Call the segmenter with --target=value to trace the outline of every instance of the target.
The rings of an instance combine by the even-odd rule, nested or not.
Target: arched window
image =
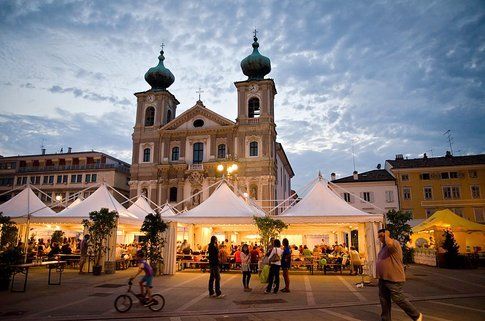
[[[258,156],[258,142],[254,141],[252,142],[250,142],[249,148],[250,146],[249,156]]]
[[[193,162],[194,164],[198,164],[203,162],[203,143],[199,142],[193,145]]]
[[[167,120],[166,118],[167,123],[171,121],[172,117],[172,112],[173,111],[169,110],[167,112]]]
[[[260,103],[258,98],[252,97],[248,102],[248,117],[251,118],[256,118],[260,116]]]
[[[176,202],[177,200],[177,187],[171,187],[169,191],[169,202]]]
[[[179,147],[173,147],[172,150],[171,160],[173,161],[177,161],[179,160],[179,156],[180,152]]]
[[[257,200],[258,196],[257,198],[258,193],[258,189],[256,185],[251,185],[250,188],[250,194],[249,192],[250,197],[256,200]]]
[[[155,113],[155,108],[153,107],[148,107],[145,112],[145,126],[152,126],[154,125]]]
[[[150,162],[150,154],[151,152],[150,148],[145,148],[143,154],[143,162]]]
[[[222,144],[218,145],[218,158],[226,158],[226,146],[225,144]]]

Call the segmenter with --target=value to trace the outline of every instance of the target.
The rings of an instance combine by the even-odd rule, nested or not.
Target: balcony
[[[188,170],[195,171],[203,171],[204,169],[204,168],[203,164],[199,163],[200,164],[189,164]]]
[[[114,169],[121,172],[125,173],[129,173],[130,167],[123,164],[109,164],[95,163],[97,164],[75,165],[64,165],[56,166],[34,167],[20,167],[18,170],[19,173],[42,172],[53,172],[89,170]]]

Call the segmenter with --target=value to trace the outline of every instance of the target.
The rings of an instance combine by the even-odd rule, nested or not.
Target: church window
[[[203,143],[199,142],[193,145],[193,163],[196,164],[202,163],[203,159]]]
[[[173,111],[169,110],[167,112],[167,123],[171,121],[172,119],[172,112]]]
[[[171,160],[174,161],[178,161],[179,159],[180,150],[179,147],[173,147],[172,150]]]
[[[177,200],[177,187],[171,187],[169,191],[169,202],[176,202]]]
[[[251,142],[249,148],[250,146],[249,156],[258,156],[258,142],[252,141],[254,142]]]
[[[226,158],[226,146],[225,144],[222,144],[218,145],[218,158]]]
[[[248,102],[248,117],[251,118],[256,118],[260,116],[260,103],[258,98],[252,97]]]
[[[145,126],[152,126],[154,125],[155,113],[155,108],[153,107],[148,107],[145,112]]]
[[[202,127],[204,125],[204,121],[202,119],[198,119],[194,121],[193,124],[194,127]]]
[[[145,148],[143,154],[143,162],[150,162],[150,156],[151,152],[150,148]]]

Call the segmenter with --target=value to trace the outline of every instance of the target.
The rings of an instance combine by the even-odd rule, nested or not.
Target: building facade
[[[398,210],[399,206],[398,191],[395,178],[391,173],[384,169],[377,169],[361,173],[354,172],[353,175],[337,179],[333,172],[331,176],[331,182],[339,187],[332,186],[332,189],[348,203],[354,207],[371,214],[383,214],[390,210]]]
[[[215,188],[214,184],[224,175],[246,193],[256,200],[266,209],[274,207],[278,201],[288,198],[291,190],[291,178],[294,174],[281,144],[276,142],[277,133],[274,118],[274,98],[277,92],[274,81],[263,77],[271,71],[270,60],[260,54],[258,50],[259,44],[255,36],[253,46],[253,53],[241,62],[241,69],[248,79],[234,83],[238,95],[237,106],[238,116],[234,122],[210,110],[199,99],[193,107],[177,116],[178,99],[166,89],[174,82],[175,77],[164,65],[164,51],[159,57],[159,65],[148,70],[144,79],[152,86],[150,90],[136,93],[137,101],[137,111],[133,135],[133,154],[131,171],[130,194],[134,196],[143,193],[158,205],[168,202],[173,205],[178,204],[180,210],[192,208],[206,199]]]
[[[89,187],[104,182],[115,188],[124,195],[129,196],[129,164],[104,153],[94,151],[74,152],[69,148],[68,153],[44,154],[6,157],[0,157],[0,193],[4,193],[0,200],[4,202],[22,190],[20,189],[7,193],[9,191],[28,184],[32,185],[38,197],[48,205],[62,208],[74,201],[76,194]],[[95,190],[91,189],[81,195],[85,198]],[[43,193],[39,192],[35,188],[40,189]]]
[[[400,209],[407,211],[411,211],[415,219],[424,219],[432,215],[435,211],[447,208],[459,215],[473,221],[485,222],[485,198],[484,194],[485,186],[485,154],[462,156],[454,156],[448,151],[444,157],[427,157],[426,153],[422,158],[406,159],[401,155],[396,155],[396,160],[386,160],[386,169],[390,170],[396,178],[399,194]]]

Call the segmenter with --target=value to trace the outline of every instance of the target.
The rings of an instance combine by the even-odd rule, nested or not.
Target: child
[[[139,268],[137,274],[129,279],[135,279],[140,273],[145,272],[145,274],[139,282],[140,288],[140,294],[143,295],[145,286],[146,288],[146,296],[147,300],[146,300],[144,305],[147,306],[153,305],[154,303],[151,296],[151,292],[153,277],[153,270],[144,258],[144,254],[140,249],[136,254],[137,258],[139,261]],[[144,286],[144,282],[146,285]]]

